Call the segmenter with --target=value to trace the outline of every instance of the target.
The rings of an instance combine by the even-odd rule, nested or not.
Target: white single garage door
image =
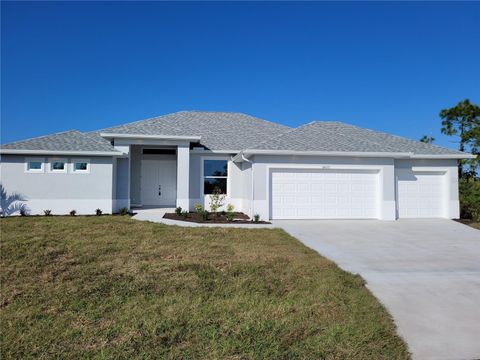
[[[446,197],[445,190],[445,173],[439,172],[417,172],[410,170],[396,170],[397,184],[397,209],[399,218],[433,218],[445,216],[445,201]]]
[[[378,171],[348,170],[317,170],[284,169],[280,170],[272,170],[271,177],[271,219],[339,219],[378,218],[378,192],[379,186]]]

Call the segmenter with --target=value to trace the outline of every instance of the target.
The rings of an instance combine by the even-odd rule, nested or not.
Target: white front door
[[[418,172],[406,169],[396,170],[397,184],[397,208],[399,218],[428,218],[445,217],[445,201],[446,197],[445,188],[445,173],[433,172]]]
[[[142,159],[141,184],[141,189],[142,205],[151,206],[175,206],[176,202],[177,189],[176,188],[176,159]]]
[[[284,169],[271,171],[271,219],[341,219],[364,218],[377,218],[379,213],[378,203],[379,189],[379,182],[378,171],[358,170],[316,170]]]

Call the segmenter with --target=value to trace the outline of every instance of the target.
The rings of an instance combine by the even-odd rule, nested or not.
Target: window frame
[[[71,162],[71,173],[76,174],[89,174],[90,172],[91,164],[90,159],[82,158],[78,158],[73,159],[72,157]],[[87,169],[85,170],[76,170],[75,168],[75,164],[77,163],[86,163],[87,165]]]
[[[215,156],[203,156],[205,157],[201,157],[201,171],[200,184],[201,196],[210,196],[213,194],[205,194],[205,186],[204,181],[208,178],[213,179],[218,178],[222,178],[226,179],[226,194],[223,194],[229,197],[230,193],[230,161],[229,157]],[[206,176],[204,173],[205,161],[209,161],[207,160],[222,160],[227,162],[227,176]]]
[[[56,173],[63,174],[67,173],[68,166],[68,162],[66,158],[49,158],[48,165],[49,163],[48,171],[49,169],[49,173]],[[60,170],[56,169],[53,169],[53,163],[55,162],[63,162],[64,164],[64,169]]]
[[[25,164],[25,168],[24,169],[26,173],[44,173],[45,171],[45,158],[37,157],[26,157],[24,160]],[[31,169],[29,164],[33,162],[40,162],[41,164],[41,168],[39,169]]]

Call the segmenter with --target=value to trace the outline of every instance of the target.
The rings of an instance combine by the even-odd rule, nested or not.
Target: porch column
[[[185,145],[178,145],[177,152],[177,193],[176,206],[179,207],[179,205],[183,209],[189,210],[189,159],[190,149],[189,144]]]

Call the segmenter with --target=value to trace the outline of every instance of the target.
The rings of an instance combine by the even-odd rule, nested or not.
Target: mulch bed
[[[235,216],[233,221],[231,223],[227,220],[225,212],[219,212],[216,217],[213,213],[209,213],[208,220],[205,220],[195,212],[189,212],[186,218],[180,214],[180,216],[175,213],[166,213],[163,218],[174,220],[191,222],[202,223],[210,223],[243,224],[271,224],[270,222],[264,221],[255,222],[249,218],[246,214],[239,212],[235,212]]]
[[[469,219],[455,219],[453,220],[463,224],[468,225],[475,224],[476,222],[475,220]]]

